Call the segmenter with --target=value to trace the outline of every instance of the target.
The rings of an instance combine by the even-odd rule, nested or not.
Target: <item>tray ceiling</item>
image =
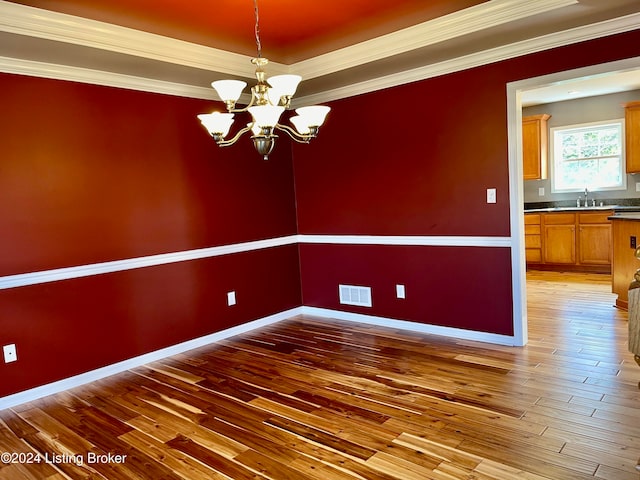
[[[482,3],[488,0],[342,0],[324,0],[320,2],[301,2],[297,0],[258,0],[260,35],[266,55],[275,62],[292,63],[420,23]],[[16,3],[113,24],[252,56],[257,52],[254,36],[254,5],[252,0],[28,0],[10,0]]]
[[[592,38],[637,29],[640,24],[640,2],[636,0],[459,0],[333,0],[312,3],[293,0],[259,0],[262,55],[272,60],[267,70],[269,75],[289,72],[303,75],[297,98],[303,103],[316,103],[349,96]],[[256,56],[254,9],[251,0],[0,0],[0,71],[43,76],[213,99],[217,98],[209,86],[211,81],[231,77],[254,83],[250,58]]]

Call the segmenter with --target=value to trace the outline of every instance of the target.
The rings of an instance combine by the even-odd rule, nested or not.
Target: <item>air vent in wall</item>
[[[361,306],[372,307],[371,288],[367,287],[347,285],[339,285],[339,295],[341,304],[354,305]]]

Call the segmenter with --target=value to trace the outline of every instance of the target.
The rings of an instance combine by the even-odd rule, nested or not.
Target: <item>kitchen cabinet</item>
[[[575,214],[571,213],[555,213],[553,214],[545,214],[544,219],[544,262],[554,264],[576,264],[576,221]]]
[[[579,225],[579,236],[578,241],[579,251],[578,255],[580,264],[603,265],[610,265],[612,254],[611,242],[612,228],[611,224],[607,218],[611,213],[580,213],[578,221]]]
[[[640,173],[640,101],[625,103],[625,143],[626,169],[627,173]]]
[[[548,131],[547,122],[551,115],[547,114],[538,115],[523,117],[522,122],[522,140],[523,162],[523,172],[524,180],[538,180],[547,178],[548,152]]]
[[[542,248],[541,225],[541,214],[529,214],[524,217],[525,237],[525,246],[526,260],[528,264],[533,263],[541,263],[542,259]]]
[[[525,247],[527,267],[537,269],[609,273],[611,269],[612,257],[612,227],[608,217],[614,213],[610,210],[586,210],[582,211],[539,212],[525,214]]]

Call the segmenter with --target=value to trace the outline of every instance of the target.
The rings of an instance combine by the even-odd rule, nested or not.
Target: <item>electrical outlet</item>
[[[496,189],[494,188],[491,188],[487,189],[487,203],[496,203]]]
[[[227,293],[227,300],[228,306],[232,306],[236,304],[236,295],[235,291],[232,291]]]
[[[640,182],[636,182],[636,192],[640,192]]]
[[[4,359],[5,363],[9,363],[17,361],[17,353],[15,344],[9,344],[11,345],[7,345],[3,346]]]
[[[396,286],[396,294],[397,298],[401,299],[405,299],[406,298],[405,287],[404,285],[398,284]]]
[[[543,196],[545,195],[545,188],[543,187],[538,187],[538,195],[542,197]]]

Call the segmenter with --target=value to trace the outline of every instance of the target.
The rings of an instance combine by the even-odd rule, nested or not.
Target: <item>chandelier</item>
[[[290,108],[291,101],[302,78],[298,75],[278,75],[266,79],[264,67],[268,64],[268,60],[261,55],[261,45],[259,33],[259,14],[257,0],[254,0],[255,30],[257,57],[250,61],[255,65],[255,75],[258,83],[251,88],[251,101],[243,108],[236,108],[236,103],[239,99],[247,83],[239,80],[225,80],[215,81],[211,84],[226,106],[227,113],[216,112],[198,115],[200,121],[218,145],[224,147],[234,145],[247,131],[252,133],[251,138],[256,150],[266,161],[273,149],[278,136],[274,132],[278,130],[286,133],[295,141],[301,143],[309,143],[311,139],[315,138],[330,109],[326,106],[308,106],[295,109],[296,115],[289,119],[293,127],[279,123],[281,115]],[[251,120],[230,139],[225,139],[229,132],[234,121],[234,115],[246,112],[251,115]]]

